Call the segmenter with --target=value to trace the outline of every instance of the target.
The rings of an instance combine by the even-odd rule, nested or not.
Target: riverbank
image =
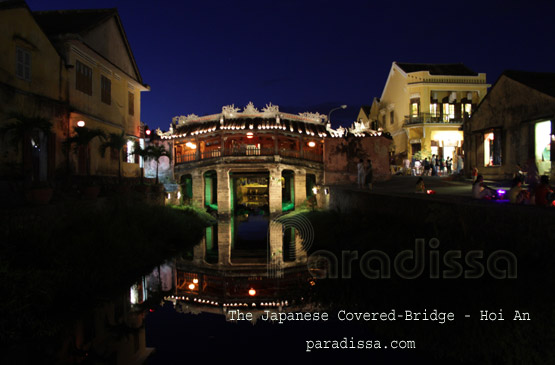
[[[211,218],[192,209],[177,209],[113,199],[96,205],[86,201],[59,207],[1,211],[0,232],[2,238],[0,248],[0,288],[2,295],[0,310],[4,314],[0,320],[0,341],[4,349],[11,349],[2,353],[3,363],[25,362],[33,358],[54,359],[60,343],[59,336],[67,325],[91,308],[110,297],[128,289],[140,276],[149,272],[167,259],[189,250],[200,241]]]

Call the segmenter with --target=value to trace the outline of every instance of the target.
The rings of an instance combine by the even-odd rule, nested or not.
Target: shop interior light
[[[248,292],[250,296],[255,296],[256,294],[256,290],[252,288],[248,291]]]
[[[187,287],[191,290],[194,290],[195,288],[195,284],[192,284],[192,283]]]
[[[85,125],[85,121],[81,120],[77,122],[77,126],[80,127],[84,127]]]
[[[253,133],[252,132],[248,132],[247,134],[247,138],[250,139],[254,138],[253,137]]]
[[[309,143],[308,141],[308,146],[312,148],[316,146],[316,143],[314,141],[310,141]]]

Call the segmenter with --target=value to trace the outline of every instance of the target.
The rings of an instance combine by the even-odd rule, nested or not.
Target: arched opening
[[[266,257],[266,253],[269,207],[269,171],[239,171],[241,172],[230,172],[230,180],[232,195],[233,214],[231,216],[231,230],[230,234],[231,242],[231,262],[236,263],[263,262]]]
[[[204,173],[204,203],[205,207],[209,208],[209,209],[217,211],[218,208],[217,203],[217,174],[215,170],[211,170]]]
[[[282,188],[282,211],[286,212],[294,209],[295,205],[294,204],[295,199],[294,184],[294,172],[291,170],[283,170],[281,178]]]

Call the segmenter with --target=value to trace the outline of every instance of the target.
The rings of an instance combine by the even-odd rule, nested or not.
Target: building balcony
[[[461,117],[450,118],[449,116],[427,113],[420,113],[419,115],[415,115],[405,116],[404,121],[405,126],[409,125],[426,124],[439,124],[458,125],[462,125],[464,119]]]
[[[268,156],[273,156],[277,155],[284,157],[310,161],[315,162],[323,162],[323,154],[307,150],[300,151],[298,150],[267,148],[254,148],[250,146],[242,146],[242,147],[220,150],[222,149],[217,149],[200,152],[201,151],[193,150],[182,153],[178,153],[175,158],[175,164],[184,164],[203,160],[218,159],[224,157],[245,157]]]

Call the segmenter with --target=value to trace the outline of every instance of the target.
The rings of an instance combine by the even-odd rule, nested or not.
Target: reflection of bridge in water
[[[205,312],[225,315],[234,308],[248,309],[256,318],[266,310],[279,311],[290,311],[305,307],[310,289],[316,283],[307,267],[307,255],[303,248],[301,236],[296,228],[285,222],[270,221],[264,216],[256,217],[233,217],[219,220],[217,224],[207,228],[205,237],[190,251],[155,270],[146,280],[146,286],[151,290],[162,290],[165,294],[164,300],[172,301],[178,312],[193,313]],[[258,237],[257,242],[241,242],[242,231],[250,237]],[[265,234],[251,234],[254,231]]]

